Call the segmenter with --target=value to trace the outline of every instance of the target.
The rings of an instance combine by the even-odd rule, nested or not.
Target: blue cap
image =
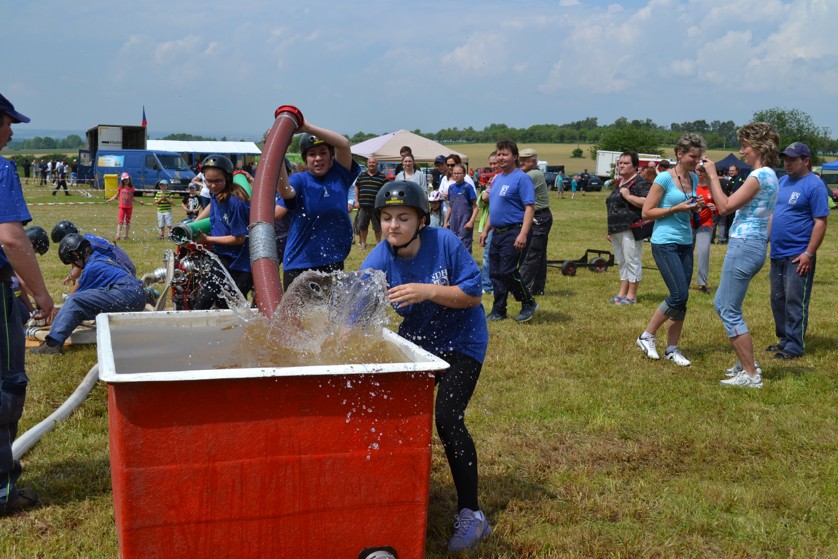
[[[811,158],[811,152],[808,146],[801,142],[794,142],[787,147],[782,153],[782,155],[795,158],[804,157]]]
[[[440,155],[436,157],[434,163],[437,164],[442,164],[446,163],[447,159],[446,156],[442,155]]]
[[[0,113],[8,114],[11,118],[13,123],[30,123],[30,118],[16,111],[12,103],[5,98],[1,93],[0,95]]]

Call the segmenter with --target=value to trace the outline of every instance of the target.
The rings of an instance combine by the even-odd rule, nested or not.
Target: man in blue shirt
[[[25,371],[25,341],[20,307],[14,303],[12,280],[15,273],[24,281],[34,298],[38,309],[33,317],[51,322],[56,313],[52,298],[47,290],[30,241],[23,226],[32,219],[23,196],[21,184],[14,164],[0,156],[0,299],[0,390],[0,517],[37,505],[37,495],[31,489],[18,487],[17,482],[21,474],[21,464],[13,458],[12,443],[17,435],[18,423],[23,411],[28,381]],[[0,149],[4,148],[13,135],[11,124],[31,122],[29,118],[16,111],[12,103],[0,94]]]
[[[518,168],[518,146],[513,140],[502,140],[496,143],[496,158],[500,173],[495,176],[490,194],[489,217],[480,238],[480,244],[485,247],[489,227],[494,230],[489,256],[494,298],[492,310],[487,319],[491,321],[504,320],[507,316],[507,300],[509,291],[523,305],[516,319],[519,323],[529,321],[538,309],[537,303],[521,279],[520,266],[526,257],[527,246],[529,245],[534,214],[535,195],[533,183],[529,176]]]
[[[810,172],[811,152],[807,145],[796,141],[781,153],[786,173],[779,181],[778,200],[772,217],[770,235],[770,260],[771,303],[778,343],[767,348],[778,359],[792,359],[802,356],[804,352],[804,337],[808,322],[808,310],[816,264],[816,253],[825,235],[829,213],[827,192],[824,184],[818,176]]]

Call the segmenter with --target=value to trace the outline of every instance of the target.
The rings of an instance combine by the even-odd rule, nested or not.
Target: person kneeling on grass
[[[62,239],[59,246],[59,257],[64,265],[71,265],[82,270],[77,287],[58,312],[44,343],[29,352],[33,354],[63,354],[63,344],[77,326],[85,320],[92,320],[99,314],[105,312],[119,312],[140,311],[144,309],[146,302],[146,295],[141,282],[117,262],[94,251],[89,240],[76,233],[70,233]]]
[[[429,216],[428,197],[418,184],[410,181],[395,181],[382,187],[376,198],[374,211],[380,219],[385,242],[379,243],[364,261],[361,268],[385,271],[389,287],[389,298],[397,313],[404,319],[399,328],[399,334],[448,362],[451,368],[437,377],[438,388],[435,406],[436,427],[443,444],[457,491],[459,513],[449,547],[452,552],[473,549],[492,532],[489,523],[478,504],[478,477],[476,448],[464,421],[465,411],[479,378],[488,343],[488,330],[481,300],[481,275],[476,263],[460,240],[449,230],[425,226]]]

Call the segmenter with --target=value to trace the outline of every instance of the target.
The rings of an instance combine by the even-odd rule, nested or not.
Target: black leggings
[[[443,444],[456,489],[458,501],[458,510],[466,508],[479,511],[478,498],[478,469],[476,448],[464,420],[466,408],[474,391],[481,372],[482,363],[461,353],[451,352],[439,356],[450,364],[450,368],[436,377],[438,385],[435,406],[435,421],[438,434]]]

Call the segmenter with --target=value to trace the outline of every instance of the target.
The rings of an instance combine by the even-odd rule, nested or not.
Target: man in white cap
[[[786,173],[779,181],[778,197],[771,223],[770,234],[770,262],[771,303],[778,343],[766,348],[778,359],[795,359],[804,354],[804,337],[808,322],[808,310],[816,264],[816,254],[826,232],[829,212],[826,186],[818,176],[810,172],[811,154],[809,147],[801,142],[794,142],[781,153]]]
[[[22,319],[19,306],[13,303],[12,277],[17,273],[34,297],[37,309],[35,316],[50,323],[57,313],[52,299],[46,288],[32,245],[23,227],[32,219],[23,196],[20,181],[14,164],[0,156],[0,265],[0,355],[0,453],[0,517],[37,505],[37,495],[30,489],[18,487],[17,482],[21,474],[21,465],[12,455],[12,443],[17,436],[18,424],[24,408],[28,378],[25,372],[25,345]],[[5,147],[13,135],[10,124],[31,122],[29,118],[16,111],[12,103],[0,94],[0,150]]]

